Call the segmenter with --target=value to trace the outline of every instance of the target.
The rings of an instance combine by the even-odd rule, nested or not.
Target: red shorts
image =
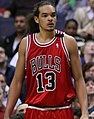
[[[25,119],[74,119],[74,116],[73,111],[71,106],[67,107],[68,108],[64,107],[65,108],[62,107],[58,109],[45,109],[33,108],[31,107],[27,108],[25,116]]]

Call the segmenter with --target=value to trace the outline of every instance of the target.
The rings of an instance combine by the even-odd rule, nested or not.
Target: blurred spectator
[[[91,62],[83,64],[82,68],[83,72],[83,75],[86,79],[86,77],[91,77],[94,81],[94,62]]]
[[[4,97],[3,104],[6,108],[7,100],[9,89],[8,85],[6,83],[6,79],[4,75],[5,74],[0,73],[0,83],[2,90],[3,88]],[[19,98],[16,104],[14,109],[15,109],[19,106],[18,105],[22,103],[20,99]]]
[[[24,119],[24,115],[25,117],[24,113],[18,113],[13,115],[9,118],[12,119]]]
[[[62,1],[60,5],[58,2],[57,9],[57,21],[56,28],[60,30],[64,30],[64,24],[67,19],[69,19],[73,18],[75,9],[74,10],[74,6],[73,8],[69,3],[69,0],[65,0],[67,1]]]
[[[90,115],[88,116],[90,116],[93,111],[94,113],[94,80],[92,78],[88,77],[86,77],[85,80],[87,92],[88,98],[88,110]]]
[[[17,52],[10,61],[10,62],[7,67],[6,74],[5,74],[8,86],[10,86],[12,80],[14,75],[15,69],[17,63],[18,57],[18,52]],[[23,104],[25,102],[26,88],[26,82],[25,78],[23,82],[22,91],[20,97],[20,98]]]
[[[24,119],[24,116],[26,115],[24,115],[28,106],[29,105],[24,103],[22,104],[21,104],[17,107],[16,112],[16,114],[12,115],[10,119]]]
[[[17,107],[16,112],[17,113],[25,113],[27,108],[28,108],[28,104],[22,103],[24,104],[21,104]]]
[[[79,8],[78,7],[75,13],[74,18],[77,20],[78,24],[78,33],[82,35],[83,36],[87,36],[88,34],[92,34],[94,37],[94,0],[88,0],[88,6]]]
[[[86,6],[87,4],[87,0],[59,0],[59,1],[56,8],[57,12],[57,23],[56,27],[61,30],[64,30],[64,25],[65,21],[74,17],[75,10],[80,6]]]
[[[93,94],[94,96],[94,80],[90,77],[86,77],[85,80],[86,87],[87,91],[87,95],[92,95]],[[93,101],[93,103],[94,103],[94,102]]]
[[[5,53],[5,48],[4,50],[3,46],[0,46],[0,72],[1,72],[5,74],[6,72],[7,67],[7,63],[8,59]]]
[[[4,97],[3,90],[0,85],[0,119],[4,119],[4,117],[5,109],[6,109],[4,105],[3,106],[3,101]]]
[[[26,16],[25,15],[21,13],[22,14],[18,14],[16,15],[14,24],[15,26],[16,32],[9,36],[5,38],[4,42],[4,46],[7,57],[8,55],[9,61],[11,59],[18,50],[19,44],[22,39],[26,34]]]
[[[77,21],[74,19],[69,19],[68,21],[67,19],[64,25],[64,30],[67,34],[72,36],[75,37],[76,35],[79,36],[77,33],[78,25]]]
[[[86,77],[84,78],[85,80],[86,88],[88,100],[88,109],[90,115],[94,110],[94,80],[90,77]],[[72,105],[74,113],[74,119],[80,119],[81,114],[79,102],[77,97],[76,97]]]
[[[78,24],[76,20],[74,19],[69,19],[68,21],[67,19],[64,25],[64,30],[66,34],[67,32],[67,34],[72,36],[76,39],[79,50],[79,53],[81,48],[85,43],[85,39],[81,37],[81,36],[77,34]]]
[[[68,3],[76,6],[73,6],[76,8],[84,6],[87,6],[88,5],[88,1],[87,3],[88,0],[59,0],[59,1],[57,5],[57,10],[62,8],[59,8],[63,6],[62,5],[66,4],[64,3]]]
[[[7,8],[10,7],[11,3],[12,5],[13,0],[0,0],[0,16],[3,16],[4,13]]]
[[[22,104],[21,104],[17,107],[16,112],[16,114],[12,115],[10,119],[24,119],[25,113],[28,106],[29,105],[24,103]]]
[[[93,111],[94,113],[94,93],[90,95],[88,95],[88,109],[90,115]]]
[[[7,85],[10,86],[12,79],[14,75],[16,65],[18,58],[18,52],[17,52],[10,61],[7,67],[5,75],[6,77]]]
[[[8,94],[9,88],[7,84],[6,83],[6,79],[3,73],[0,73],[0,83],[2,90],[3,88],[4,98],[3,103],[6,108],[6,101]]]
[[[92,111],[89,115],[89,119],[94,119],[94,107]]]
[[[83,63],[94,62],[94,40],[92,39],[91,39],[87,41],[83,47],[81,51],[82,53],[82,57],[81,57],[83,61]]]
[[[76,8],[86,6],[88,5],[88,0],[75,0],[75,7],[78,7]]]
[[[74,115],[74,119],[80,119],[81,115],[81,111],[80,108],[73,108]]]

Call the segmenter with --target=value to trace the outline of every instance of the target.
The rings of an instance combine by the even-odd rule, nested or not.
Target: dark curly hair
[[[50,5],[54,7],[55,9],[55,3],[48,0],[49,1],[41,1],[37,3],[34,5],[33,12],[27,16],[27,31],[30,33],[34,33],[39,32],[39,25],[35,22],[34,17],[35,16],[39,17],[37,16],[39,16],[39,11],[40,13],[39,8],[46,5]]]

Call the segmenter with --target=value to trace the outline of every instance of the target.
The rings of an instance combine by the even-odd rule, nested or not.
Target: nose
[[[20,25],[20,22],[17,22],[16,25]]]
[[[52,21],[52,18],[49,14],[48,19],[50,21]]]

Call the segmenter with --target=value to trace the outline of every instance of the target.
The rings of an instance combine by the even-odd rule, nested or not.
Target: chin
[[[54,31],[54,28],[50,29],[47,29],[47,31]]]

